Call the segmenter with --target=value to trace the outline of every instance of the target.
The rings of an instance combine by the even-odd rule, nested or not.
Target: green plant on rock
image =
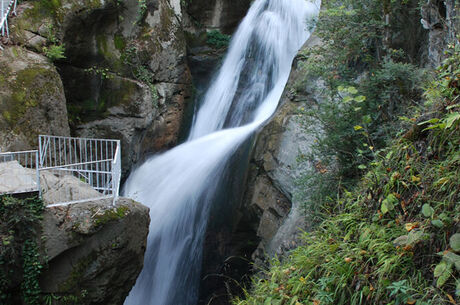
[[[113,79],[114,77],[114,76],[110,71],[108,68],[102,68],[94,66],[84,70],[85,72],[90,74],[97,75],[102,79],[100,80]]]
[[[159,100],[158,92],[154,83],[153,77],[153,73],[151,71],[146,65],[142,64],[141,60],[137,51],[136,47],[131,45],[126,47],[122,53],[121,59],[126,65],[130,67],[133,77],[147,85],[149,88],[151,93],[152,101],[154,108],[158,108],[158,98]]]
[[[63,44],[58,45],[56,44],[51,44],[53,45],[43,47],[43,51],[46,57],[47,57],[53,62],[61,59],[65,59],[67,57],[63,54],[65,54],[65,45]]]
[[[312,79],[321,80],[324,85],[321,89],[321,102],[306,104],[300,114],[307,132],[316,136],[311,153],[300,158],[314,165],[312,169],[306,172],[298,181],[300,188],[309,192],[296,195],[303,201],[309,216],[320,220],[322,214],[331,210],[337,197],[345,193],[356,184],[380,151],[406,126],[411,124],[421,97],[422,71],[410,62],[409,50],[393,49],[391,41],[385,41],[385,32],[387,28],[400,30],[399,18],[390,19],[390,24],[386,24],[383,17],[385,12],[397,16],[404,15],[406,10],[412,14],[417,5],[412,1],[378,1],[372,0],[365,3],[351,0],[341,1],[332,0],[324,3],[324,8],[319,17],[315,34],[321,38],[322,44],[304,52],[299,58],[299,66],[305,78],[300,77],[294,88],[294,94],[303,91]]]
[[[145,17],[147,12],[148,7],[147,6],[147,1],[145,0],[139,0],[138,6],[138,10],[137,17],[135,24],[141,24]]]
[[[207,44],[215,48],[219,49],[228,47],[229,44],[232,36],[221,33],[219,30],[212,30],[208,32],[207,33]]]

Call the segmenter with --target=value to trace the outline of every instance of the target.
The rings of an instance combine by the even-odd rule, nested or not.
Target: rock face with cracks
[[[8,47],[1,53],[8,54],[16,50],[30,54],[25,60],[28,65],[33,63],[35,69],[54,69],[55,77],[48,76],[49,87],[56,91],[50,100],[64,106],[64,110],[54,106],[55,117],[66,120],[66,128],[44,130],[40,133],[101,138],[119,138],[122,143],[123,174],[127,174],[132,166],[145,155],[168,149],[176,144],[187,100],[191,97],[191,78],[186,59],[186,46],[182,23],[182,8],[177,0],[119,1],[64,0],[55,2],[25,2],[18,7],[18,16],[11,19],[11,41],[18,47]],[[0,90],[8,99],[15,98],[15,93],[7,90]],[[47,103],[36,99],[32,106],[38,108]],[[54,118],[40,118],[43,123],[53,123]],[[17,128],[23,133],[32,126],[21,126]],[[4,113],[5,120],[12,121],[15,117]],[[15,134],[9,137],[19,141],[20,137]],[[19,83],[27,90],[31,84]],[[3,149],[10,148],[5,144],[1,143]],[[8,58],[16,64],[17,58]],[[36,62],[38,57],[42,58],[41,63]]]
[[[42,134],[50,134],[68,136],[70,132],[67,117],[67,111],[62,82],[56,69],[44,56],[19,47],[7,47],[0,55],[0,108],[0,150],[5,151],[25,150],[37,147],[37,135]]]
[[[78,298],[80,304],[123,304],[124,300],[128,294],[143,266],[143,261],[149,224],[148,208],[127,198],[119,198],[115,206],[111,206],[111,200],[92,201],[73,205],[47,208],[42,221],[43,233],[43,247],[48,258],[48,267],[41,275],[40,284],[44,293],[50,293],[61,296],[73,296]]]
[[[315,140],[315,136],[306,131],[300,120],[299,109],[303,104],[298,101],[304,101],[316,103],[322,99],[318,89],[322,86],[321,81],[312,79],[304,82],[302,69],[297,66],[297,60],[295,60],[289,80],[280,102],[280,106],[270,123],[266,125],[258,136],[251,161],[247,188],[243,202],[243,206],[256,215],[258,220],[253,222],[253,227],[260,241],[253,255],[256,264],[261,263],[267,255],[283,254],[285,250],[293,248],[296,244],[300,230],[307,229],[301,205],[296,196],[298,189],[296,181],[312,164],[305,162],[299,164],[298,159],[299,155],[308,155]],[[312,35],[299,52],[321,43],[317,37]],[[293,94],[293,89],[301,81],[309,85],[304,88],[297,88],[297,94]]]

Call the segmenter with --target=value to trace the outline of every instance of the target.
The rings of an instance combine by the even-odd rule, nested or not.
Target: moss
[[[108,35],[104,33],[97,33],[96,36],[96,44],[98,52],[105,60],[104,64],[112,70],[117,71],[121,70],[123,68],[123,64],[120,58],[120,52],[125,49],[126,43],[125,38],[119,34],[115,34],[113,38]]]
[[[16,48],[13,48],[12,51],[14,57],[18,57],[19,56],[18,51]]]
[[[47,69],[38,67],[31,67],[17,72],[15,81],[10,83],[9,87],[12,92],[11,96],[6,99],[1,110],[10,126],[15,126],[20,119],[24,116],[28,109],[32,108],[37,106],[39,101],[43,98],[45,93],[50,89],[48,83],[44,84],[38,80],[40,78],[55,77],[50,75],[51,71]]]
[[[106,58],[110,58],[111,56],[108,46],[107,37],[103,34],[98,34],[97,36],[96,34],[96,38],[98,53],[100,54]]]
[[[103,214],[96,214],[95,219],[95,226],[97,227],[102,226],[112,221],[113,221],[121,219],[127,215],[130,209],[126,206],[120,206],[115,209],[110,209],[106,210]]]
[[[124,50],[126,46],[126,42],[125,38],[121,35],[117,34],[115,34],[113,39],[114,45],[117,50],[122,51]]]
[[[88,122],[105,118],[109,115],[108,109],[115,106],[131,107],[135,107],[133,102],[137,95],[138,88],[135,82],[125,80],[125,79],[117,77],[106,79],[103,80],[99,93],[98,99],[88,99],[81,101],[70,103],[67,106],[70,119],[74,123]],[[132,109],[132,112],[136,112],[136,109]]]

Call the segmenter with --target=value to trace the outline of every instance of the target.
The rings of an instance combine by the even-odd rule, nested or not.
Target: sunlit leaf
[[[460,120],[460,114],[459,112],[455,112],[450,114],[445,118],[446,128],[450,128],[459,118]]]
[[[450,242],[449,240],[450,247],[454,250],[452,251],[459,252],[460,250],[460,233],[456,233],[450,237]]]
[[[422,213],[424,217],[428,218],[432,216],[434,212],[434,209],[428,204],[424,204],[422,207]]]
[[[353,95],[358,93],[358,91],[355,87],[351,86],[350,87],[349,86],[347,90],[350,94],[354,94]]]
[[[366,99],[366,97],[362,95],[361,95],[359,96],[358,96],[354,98],[357,103],[361,103],[365,101]]]
[[[441,262],[435,269],[435,276],[436,278],[436,274],[438,274],[438,279],[436,285],[439,288],[443,286],[447,281],[450,277],[452,272],[452,267],[453,265],[448,263],[442,262]],[[442,264],[443,264],[441,268],[437,271],[439,272],[437,273],[436,272],[436,268],[441,265]]]
[[[417,222],[413,222],[415,223],[406,223],[405,225],[405,229],[409,232],[419,227],[419,223]]]

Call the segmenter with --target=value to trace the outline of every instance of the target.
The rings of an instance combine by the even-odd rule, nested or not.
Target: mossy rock
[[[53,133],[57,135],[65,135],[69,134],[64,94],[61,79],[53,66],[46,58],[19,47],[9,47],[4,51],[0,61],[0,68],[3,73],[0,77],[0,122],[2,138],[0,146],[6,146],[6,134],[15,134],[17,138],[25,139],[26,146],[35,147],[38,133]]]

